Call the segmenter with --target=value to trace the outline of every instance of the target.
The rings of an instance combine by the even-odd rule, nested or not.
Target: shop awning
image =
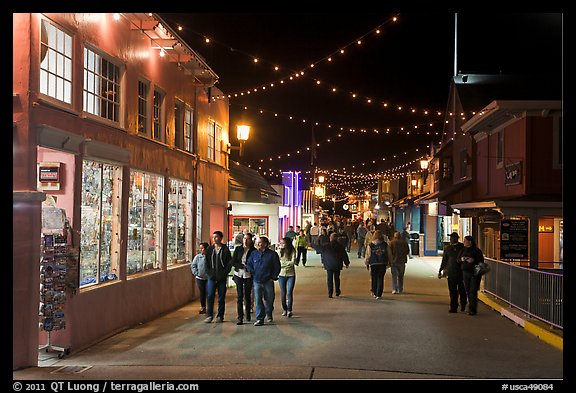
[[[255,170],[231,161],[230,170],[229,183],[228,187],[229,191],[229,200],[233,201],[257,203],[265,203],[274,204],[282,202],[282,198],[270,184]]]
[[[423,197],[416,200],[415,203],[420,204],[426,204],[436,202],[438,202],[438,196],[439,192],[437,191],[428,194]]]
[[[52,126],[44,124],[40,124],[36,126],[37,134],[37,145],[73,154],[81,154],[81,145],[84,140],[84,136],[68,132]]]

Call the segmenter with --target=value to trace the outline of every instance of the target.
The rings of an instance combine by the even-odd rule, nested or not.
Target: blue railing
[[[545,272],[508,263],[486,258],[491,267],[491,271],[484,276],[484,291],[493,295],[506,302],[511,306],[521,310],[531,316],[563,330],[563,273],[557,273]]]

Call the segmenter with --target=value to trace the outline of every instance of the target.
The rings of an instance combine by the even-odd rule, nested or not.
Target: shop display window
[[[170,190],[168,195],[167,242],[167,249],[168,265],[175,263],[183,263],[190,262],[190,257],[192,253],[192,198],[193,194],[192,189],[192,183],[171,179],[170,182]]]
[[[162,176],[136,171],[130,171],[130,187],[128,221],[128,231],[127,270],[128,275],[161,268],[162,248],[162,235],[164,202],[163,198],[164,192],[164,180]]]
[[[196,197],[196,237],[195,235],[196,243],[196,250],[199,251],[199,246],[201,242],[207,240],[202,240],[202,218],[203,218],[202,214],[203,208],[202,209],[203,203],[203,184],[197,184]]]
[[[118,270],[120,250],[120,220],[121,198],[122,167],[86,160],[83,162],[82,179],[81,209],[80,266],[80,286],[87,286],[117,279],[119,274]]]
[[[268,218],[262,217],[263,218],[241,217],[234,217],[232,231],[234,236],[246,229],[251,233],[256,236],[264,236],[268,237]]]

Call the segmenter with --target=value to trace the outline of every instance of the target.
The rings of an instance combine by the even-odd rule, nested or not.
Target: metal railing
[[[563,330],[563,274],[545,272],[508,263],[486,258],[486,262],[490,265],[491,271],[484,276],[484,291],[493,295],[506,302],[511,306],[521,310],[531,316]]]

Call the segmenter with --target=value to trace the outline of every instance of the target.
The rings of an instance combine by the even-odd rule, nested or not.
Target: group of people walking
[[[218,299],[215,322],[224,322],[228,274],[232,270],[237,292],[237,324],[241,325],[246,321],[251,322],[254,302],[256,310],[255,327],[273,322],[275,294],[275,280],[279,283],[283,316],[293,317],[293,296],[296,278],[296,268],[300,262],[305,266],[307,251],[309,244],[321,257],[322,266],[326,270],[328,297],[341,296],[340,273],[344,267],[348,268],[350,264],[347,247],[336,232],[311,244],[307,240],[303,230],[293,236],[288,231],[276,251],[272,250],[267,237],[259,236],[254,243],[254,236],[247,232],[243,233],[242,244],[236,245],[233,254],[223,242],[222,231],[215,231],[212,236],[213,244],[200,243],[199,252],[194,258],[191,267],[200,292],[201,314],[206,314],[204,322],[209,323],[214,320],[216,295]],[[459,307],[464,312],[467,304],[469,315],[477,314],[477,298],[481,277],[474,274],[474,265],[484,261],[483,255],[471,236],[466,236],[463,243],[459,243],[459,235],[455,232],[450,235],[450,245],[445,247],[438,275],[439,279],[447,275],[450,298],[450,313],[456,313]],[[384,291],[384,278],[389,267],[392,275],[392,294],[401,294],[404,290],[404,275],[410,251],[408,244],[400,232],[395,232],[391,241],[381,230],[373,230],[363,256],[365,265],[370,274],[372,298],[380,299]]]
[[[273,315],[275,295],[274,281],[279,281],[282,294],[283,316],[292,317],[292,304],[295,275],[296,251],[293,246],[290,238],[283,239],[279,252],[270,249],[268,237],[259,236],[255,244],[252,233],[243,233],[242,245],[236,245],[233,255],[227,246],[222,243],[223,235],[221,231],[215,231],[212,236],[214,244],[201,243],[199,252],[192,261],[191,268],[200,289],[201,314],[207,314],[204,322],[209,323],[214,320],[214,307],[217,291],[218,295],[218,306],[215,322],[224,322],[228,273],[234,268],[233,278],[237,291],[237,324],[242,325],[245,321],[251,321],[252,299],[253,294],[256,308],[256,317],[255,326],[262,326],[265,320],[269,323],[273,321]]]

